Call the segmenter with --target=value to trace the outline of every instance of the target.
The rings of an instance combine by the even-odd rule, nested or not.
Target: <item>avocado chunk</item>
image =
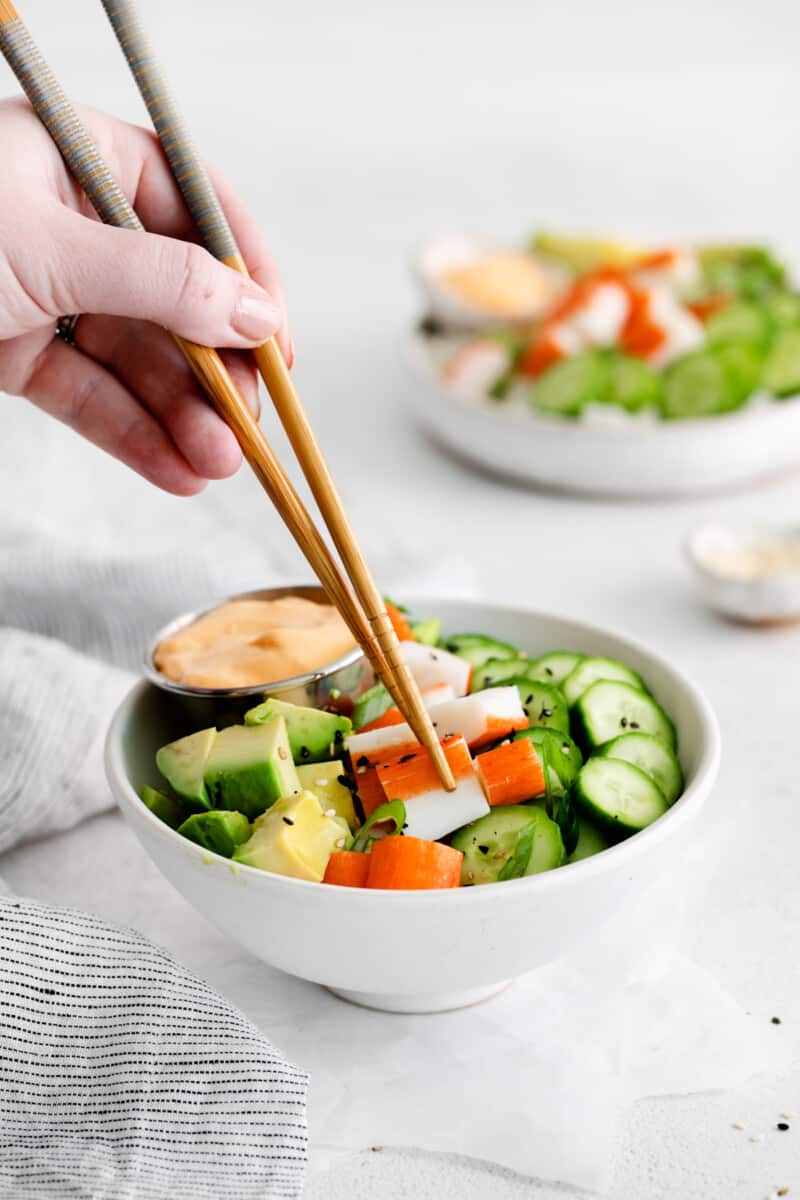
[[[281,716],[263,725],[251,726],[231,726],[219,732],[206,765],[205,782],[214,807],[242,813],[250,819],[257,817],[279,798],[288,796],[301,791],[290,750],[285,721]]]
[[[285,720],[292,756],[296,764],[330,760],[341,748],[345,739],[352,731],[352,724],[349,718],[312,708],[295,705],[270,697],[260,705],[245,714],[245,724],[249,726],[261,724],[281,715]]]
[[[250,823],[243,813],[217,810],[192,815],[180,825],[177,832],[206,849],[230,859],[237,846],[246,841],[250,835],[251,829]]]
[[[148,785],[144,785],[141,791],[141,799],[148,809],[163,822],[172,828],[176,828],[184,821],[186,813],[176,799]]]
[[[217,737],[216,728],[208,728],[177,740],[159,749],[156,755],[156,762],[159,770],[179,797],[189,802],[192,806],[207,809],[212,806],[204,778],[208,760]]]
[[[346,821],[351,832],[356,828],[357,822],[351,791],[343,781],[347,778],[343,762],[339,759],[332,762],[297,766],[297,776],[303,791],[310,791],[316,796],[323,811],[327,812],[331,810]]]
[[[316,796],[307,790],[296,795],[278,800],[261,816],[256,819],[250,839],[234,850],[233,861],[267,871],[300,879],[321,882],[331,853],[335,850],[347,848],[351,841],[346,821],[340,817],[329,817],[323,811]]]

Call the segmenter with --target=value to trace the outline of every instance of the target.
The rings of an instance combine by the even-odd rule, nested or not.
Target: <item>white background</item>
[[[431,230],[459,227],[518,239],[536,224],[671,237],[736,235],[765,237],[798,258],[800,83],[796,70],[800,9],[788,0],[678,0],[667,7],[630,2],[492,3],[263,3],[143,0],[142,7],[202,149],[238,183],[266,231],[285,274],[298,350],[296,376],[365,541],[397,542],[408,557],[451,552],[472,560],[486,597],[554,608],[621,627],[653,642],[695,674],[719,711],[725,740],[724,770],[705,822],[713,834],[704,902],[695,915],[686,945],[755,1013],[800,1020],[800,919],[796,863],[798,631],[749,632],[719,623],[696,604],[679,553],[685,529],[705,516],[794,518],[800,503],[798,480],[785,480],[753,494],[663,506],[578,502],[510,488],[470,473],[439,455],[408,422],[403,411],[410,384],[399,365],[398,344],[416,303],[407,268],[410,247]],[[781,1184],[800,1196],[800,1127],[755,1145],[729,1127],[737,1119],[769,1132],[783,1108],[800,1108],[800,1071],[788,1080],[756,1080],[739,1094],[644,1103],[632,1111],[621,1142],[616,1200],[756,1200]],[[88,540],[111,535],[143,543],[153,530],[180,529],[190,538],[248,525],[305,574],[284,533],[245,474],[191,502],[162,497],[17,401],[3,401],[2,453],[30,459],[30,474],[3,505],[83,529]],[[4,876],[21,891],[110,913],[158,936],[246,1008],[259,978],[255,963],[224,973],[221,942],[147,868],[137,847],[111,816],[66,837],[16,852],[1,864]],[[310,1192],[314,1200],[558,1197],[565,1192],[463,1161],[387,1151],[354,1159]],[[99,4],[28,0],[22,13],[73,97],[142,121],[141,107]],[[0,93],[14,89],[0,70]]]

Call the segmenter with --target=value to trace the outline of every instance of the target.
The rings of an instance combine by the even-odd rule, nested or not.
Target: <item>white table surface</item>
[[[686,529],[703,518],[793,518],[800,507],[800,477],[749,494],[672,504],[590,503],[514,489],[468,472],[439,454],[405,418],[409,382],[398,365],[397,343],[415,303],[406,272],[407,248],[427,231],[457,224],[519,237],[535,222],[680,235],[764,233],[794,254],[799,168],[795,145],[800,86],[791,61],[800,27],[796,5],[773,0],[754,6],[683,0],[658,14],[631,2],[517,5],[512,1],[369,6],[358,0],[331,6],[300,0],[285,9],[230,0],[223,10],[236,61],[216,62],[220,30],[202,26],[211,4],[147,0],[144,15],[161,20],[163,52],[203,149],[235,178],[268,232],[286,276],[298,348],[297,377],[365,540],[418,537],[421,550],[459,553],[473,562],[485,597],[554,609],[624,628],[673,655],[706,689],[723,725],[724,757],[720,781],[704,819],[714,835],[704,891],[685,944],[748,1007],[784,1018],[774,1036],[792,1039],[800,1014],[800,891],[797,884],[798,629],[751,632],[721,623],[697,605],[679,552]],[[800,1123],[787,1135],[773,1132],[780,1111],[800,1108],[800,1062],[787,1079],[756,1079],[735,1094],[651,1101],[633,1107],[621,1136],[615,1200],[756,1200],[781,1185],[800,1195]],[[305,575],[292,547],[245,473],[190,502],[163,497],[18,401],[5,400],[2,455],[30,457],[31,471],[11,496],[0,487],[1,512],[37,517],[99,541],[118,535],[136,545],[167,529],[213,544],[234,524],[256,530]],[[253,1015],[270,973],[229,946],[161,880],[117,815],[106,815],[64,836],[19,849],[0,860],[0,873],[16,891],[104,913],[156,937]],[[572,1193],[465,1160],[387,1149],[350,1157],[308,1188],[311,1200],[559,1197]],[[29,0],[25,15],[74,96],[140,120],[139,106],[97,5],[67,6]],[[731,1128],[735,1120],[768,1134],[759,1145]]]

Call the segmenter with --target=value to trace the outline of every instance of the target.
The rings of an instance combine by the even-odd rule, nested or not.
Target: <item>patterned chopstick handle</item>
[[[144,228],[110,171],[22,21],[17,19],[0,26],[0,49],[20,83],[32,106],[52,137],[69,169],[90,200],[102,220],[107,224],[138,230]]]
[[[134,77],[178,184],[207,250],[222,261],[238,254],[238,247],[206,169],[196,150],[190,133],[174,101],[168,85],[131,0],[102,0],[103,6]]]

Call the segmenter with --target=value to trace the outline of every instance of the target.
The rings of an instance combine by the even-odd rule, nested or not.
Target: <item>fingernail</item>
[[[289,349],[287,365],[290,370],[294,364],[295,358],[295,343],[293,335],[289,334]]]
[[[233,314],[231,324],[238,334],[248,340],[257,343],[265,341],[275,333],[280,321],[280,314],[278,308],[264,290],[251,281],[246,281],[242,287],[239,302]]]

